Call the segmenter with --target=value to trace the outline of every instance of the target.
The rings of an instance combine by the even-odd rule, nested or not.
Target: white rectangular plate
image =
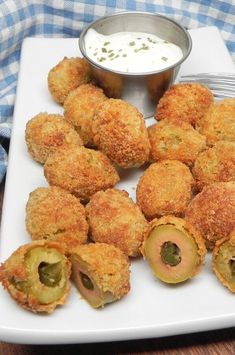
[[[0,286],[0,340],[17,343],[46,344],[75,343],[122,340],[164,336],[226,327],[235,326],[235,297],[217,281],[211,270],[209,255],[207,262],[201,273],[193,279],[181,285],[171,286],[162,283],[154,278],[147,264],[143,260],[133,261],[131,271],[131,292],[123,299],[100,310],[94,310],[82,299],[73,287],[66,305],[58,309],[51,315],[37,315],[21,309]],[[65,56],[69,57],[78,55],[78,39],[61,39],[27,38],[23,44],[11,142],[2,220],[0,258],[2,262],[19,246],[30,241],[25,228],[25,205],[28,198],[29,192],[40,186],[48,186],[43,174],[43,168],[32,160],[27,152],[24,139],[24,133],[26,122],[33,116],[42,111],[46,111],[50,113],[63,113],[63,109],[52,100],[47,88],[47,75],[50,69]],[[193,42],[193,49],[190,56],[181,69],[182,74],[210,71],[235,71],[234,66],[218,31],[214,26],[190,31]],[[133,170],[126,173],[118,187],[127,190],[134,199],[135,190],[138,174]]]

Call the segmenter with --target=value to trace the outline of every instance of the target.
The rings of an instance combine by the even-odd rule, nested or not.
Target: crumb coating
[[[89,274],[95,282],[100,290],[105,293],[107,292],[112,294],[114,300],[119,299],[125,295],[130,291],[130,263],[127,256],[118,248],[112,245],[104,243],[91,243],[86,245],[82,245],[78,247],[74,250],[74,254],[79,257],[82,262],[86,267]]]
[[[57,306],[65,304],[70,290],[70,284],[69,280],[71,272],[71,264],[69,260],[64,255],[64,274],[67,280],[65,289],[63,294],[61,298],[52,303],[47,304],[43,304],[39,302],[36,296],[30,292],[31,291],[26,292],[15,286],[15,282],[20,283],[28,282],[31,276],[25,264],[25,258],[28,252],[38,247],[42,247],[46,249],[53,249],[57,251],[62,254],[66,253],[62,245],[52,241],[44,241],[35,241],[21,246],[11,254],[11,255],[5,262],[0,265],[0,281],[5,289],[6,289],[12,298],[22,307],[35,313],[52,313]]]
[[[163,159],[169,159],[178,160],[189,165],[193,165],[192,164],[200,152],[206,149],[206,138],[196,131],[190,124],[183,122],[180,124],[170,122],[166,120],[162,120],[162,121],[149,127],[148,130],[149,139],[151,147],[151,158],[156,161]]]
[[[79,146],[83,145],[83,142],[79,135],[75,130],[71,124],[66,121],[62,115],[56,114],[50,114],[46,113],[40,113],[29,120],[26,125],[25,134],[25,138],[28,150],[34,160],[44,164],[48,156],[59,148],[69,146]]]
[[[91,235],[91,239],[96,242],[102,242],[115,245],[115,246],[120,248],[123,252],[129,256],[136,256],[140,255],[139,249],[142,243],[143,238],[143,234],[148,224],[140,209],[132,200],[126,191],[122,191],[115,189],[109,189],[107,190],[98,192],[92,196],[89,203],[86,207],[86,209]]]
[[[196,229],[189,223],[182,218],[177,217],[172,215],[167,215],[157,219],[153,219],[150,223],[147,230],[145,231],[143,244],[141,248],[141,252],[145,258],[145,245],[148,238],[152,231],[158,226],[171,225],[180,231],[184,233],[184,235],[191,239],[196,244],[197,248],[197,254],[198,260],[197,264],[188,277],[192,277],[199,273],[205,261],[205,258],[207,251],[205,244],[205,240],[202,237],[199,231]],[[186,255],[182,255],[182,258],[186,259],[190,256]]]
[[[156,108],[155,117],[157,120],[161,120],[166,119],[172,122],[186,122],[194,125],[198,122],[208,109],[213,101],[213,94],[208,88],[201,84],[197,83],[182,83],[180,84],[176,84],[172,86],[165,92],[163,96],[160,100]]]
[[[200,154],[195,161],[192,171],[198,188],[200,190],[206,185],[216,182],[222,182],[235,181],[235,142],[220,141],[211,148],[206,150]]]
[[[116,99],[109,99],[99,106],[99,108],[96,112],[93,120],[92,129],[94,137],[94,142],[100,150],[104,152],[110,159],[122,168],[128,168],[141,166],[148,160],[150,148],[147,131],[143,116],[134,106],[122,100]]]
[[[49,156],[44,166],[44,173],[47,180],[50,185],[58,186],[66,190],[85,201],[86,201],[96,192],[100,190],[104,190],[115,185],[119,181],[119,177],[115,169],[110,162],[106,155],[101,152],[83,147],[79,147],[77,148],[66,148],[54,153]]]
[[[230,99],[225,99],[220,101],[213,104],[202,118],[197,124],[197,128],[200,133],[206,137],[208,146],[213,146],[217,142],[222,140],[225,141],[235,142],[235,98]]]
[[[143,212],[148,219],[152,219],[164,215],[171,214],[182,215],[184,212],[192,196],[192,188],[194,184],[194,180],[188,167],[180,161],[174,160],[164,160],[151,164],[145,171],[141,177],[137,185],[136,198],[137,196],[137,202]]]
[[[82,138],[85,145],[93,145],[92,123],[95,111],[100,104],[107,99],[107,98],[103,92],[103,90],[91,84],[85,84],[80,86],[76,89],[69,93],[64,103],[64,113],[65,119],[71,123]]]
[[[203,238],[205,238],[208,248],[212,248],[217,240],[228,236],[235,227],[235,182],[219,182],[205,186],[201,192],[195,196],[188,206],[185,215],[186,220],[199,230]]]
[[[234,258],[235,252],[235,228],[228,238],[224,238],[217,241],[213,249],[212,256],[212,269],[220,282],[232,292],[235,293],[235,279],[234,268],[235,262]]]
[[[79,86],[87,83],[91,81],[91,71],[90,66],[87,61],[83,58],[75,57],[69,58],[65,57],[49,71],[47,81],[48,79],[48,88],[54,100],[59,103],[63,104],[68,94]]]
[[[44,239],[56,241],[64,245],[68,254],[74,247],[87,241],[88,229],[88,224],[86,220],[85,208],[76,197],[58,187],[39,187],[30,193],[26,206],[26,228],[28,232],[33,240]]]

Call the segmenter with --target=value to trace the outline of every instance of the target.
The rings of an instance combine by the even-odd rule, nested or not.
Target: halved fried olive
[[[156,219],[152,221],[146,233],[144,242],[142,248],[142,252],[149,264],[156,277],[162,281],[168,283],[180,283],[195,275],[200,269],[206,253],[206,249],[202,237],[187,223],[183,219],[170,216],[165,216],[156,221]]]
[[[127,256],[120,250],[112,245],[103,243],[90,243],[92,244],[78,246],[74,251],[70,257],[72,264],[72,274],[73,280],[78,290],[91,306],[95,308],[102,307],[107,303],[113,302],[127,294],[130,288],[129,279],[129,262]]]
[[[226,238],[221,239],[217,242],[212,254],[212,268],[220,282],[231,291],[235,293],[235,232],[234,230],[230,237],[230,239]]]
[[[34,241],[18,248],[0,267],[0,281],[10,294],[21,306],[34,312],[44,312],[51,313],[57,305],[64,304],[68,295],[70,288],[69,280],[71,268],[71,264],[64,254],[65,250],[57,243],[49,241]]]

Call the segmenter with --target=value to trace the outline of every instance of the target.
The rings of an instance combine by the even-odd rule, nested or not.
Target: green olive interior
[[[27,252],[25,259],[25,264],[27,271],[28,275],[27,284],[28,293],[32,293],[39,303],[43,304],[47,304],[52,303],[56,301],[62,297],[68,281],[68,271],[66,261],[66,257],[57,250],[52,248],[40,247],[36,247]]]
[[[62,276],[62,263],[60,260],[59,262],[51,264],[49,263],[43,262],[39,264],[38,271],[40,282],[49,287],[54,287],[59,284],[60,281]]]
[[[156,226],[150,233],[144,244],[144,254],[152,269],[156,277],[165,282],[170,283],[176,283],[184,281],[192,276],[196,267],[197,267],[199,260],[197,243],[196,243],[194,238],[186,231],[178,229],[175,225],[168,224]]]
[[[214,263],[215,266],[220,273],[224,278],[226,280],[230,283],[235,286],[235,247],[229,244],[229,242],[225,242],[220,248],[218,253],[215,258]]]
[[[181,260],[181,253],[179,248],[176,244],[169,241],[168,241],[164,243],[163,244],[161,248],[161,258],[164,263],[169,265],[171,266],[175,266],[179,264]]]

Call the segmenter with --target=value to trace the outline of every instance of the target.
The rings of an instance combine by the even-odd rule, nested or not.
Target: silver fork
[[[188,75],[184,75],[179,78],[179,82],[198,82],[203,84],[207,86],[213,93],[215,98],[220,99],[226,98],[233,97],[235,96],[235,73],[218,73],[214,72],[212,73],[204,73]]]

